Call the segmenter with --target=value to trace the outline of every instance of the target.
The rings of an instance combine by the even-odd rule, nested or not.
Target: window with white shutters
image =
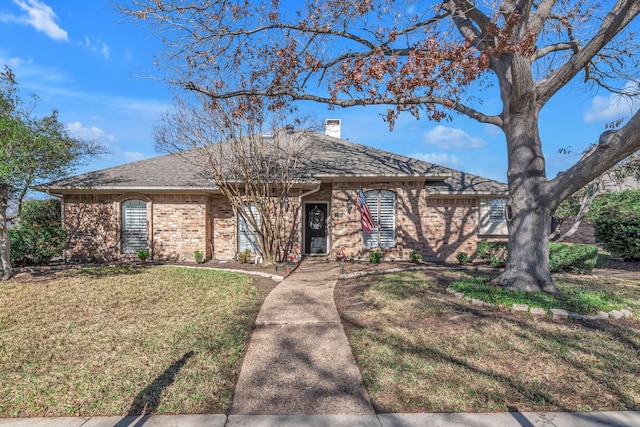
[[[364,244],[364,248],[388,248],[395,247],[396,243],[396,208],[396,193],[386,190],[373,190],[365,193],[370,212],[376,227],[369,231],[363,230]]]
[[[147,205],[145,201],[137,199],[126,200],[122,204],[122,252],[125,254],[133,254],[140,250],[144,250],[148,248],[147,235]]]
[[[253,253],[260,253],[257,237],[258,237],[257,233],[250,223],[248,222],[238,212],[238,252],[244,252],[247,248]],[[255,218],[258,225],[260,224],[260,214],[256,206],[252,202],[251,207],[251,213],[254,219]]]

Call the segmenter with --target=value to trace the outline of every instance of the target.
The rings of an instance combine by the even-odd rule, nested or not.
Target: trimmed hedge
[[[577,244],[571,245],[551,242],[549,246],[549,262],[551,272],[567,272],[575,274],[590,274],[595,266],[598,258],[598,250],[596,246],[591,245]]]
[[[609,251],[618,254],[631,261],[640,260],[640,217],[634,217],[618,218],[614,217],[604,217],[597,220],[595,224],[595,230],[596,238],[603,243],[604,248]]]
[[[551,272],[569,272],[575,274],[591,274],[592,270],[596,264],[598,256],[598,250],[596,246],[575,244],[572,245],[560,243],[550,243],[549,250],[549,263]],[[508,256],[507,242],[479,242],[477,247],[478,257],[484,260],[494,267],[504,267]]]
[[[15,265],[37,265],[50,263],[51,259],[62,255],[65,248],[66,231],[61,227],[61,204],[58,199],[50,200],[35,200],[24,203],[19,223],[8,230],[10,242],[10,255],[11,263]]]
[[[10,246],[10,255],[11,263],[16,266],[37,265],[48,264],[52,258],[62,255],[65,245],[66,231],[60,227],[44,227],[36,229],[16,227],[9,230]]]

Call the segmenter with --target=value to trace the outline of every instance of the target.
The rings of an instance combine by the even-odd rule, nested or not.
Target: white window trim
[[[149,231],[148,216],[149,202],[139,198],[130,198],[121,202],[121,219],[122,223],[121,240],[121,252],[124,254],[134,254],[139,250],[144,250],[149,249]],[[133,206],[129,206],[133,202],[141,202],[144,206],[144,215],[137,214],[137,221],[142,223],[137,224],[138,228],[133,230],[129,229],[129,223],[127,219],[127,214],[130,209],[135,210]],[[139,232],[140,235],[137,242],[130,242],[129,239],[134,239]]]
[[[506,222],[506,212],[507,198],[494,198],[489,200],[489,209],[488,218],[489,222],[494,223],[501,223]]]
[[[397,219],[397,193],[391,190],[381,189],[369,190],[364,193],[376,227],[368,232],[363,229],[363,245],[365,249],[377,249],[375,248],[386,249],[395,248],[397,245],[397,235],[396,231]],[[391,224],[386,229],[390,231],[393,235],[389,237],[390,244],[382,246],[381,243],[382,232],[380,225],[382,219],[380,214],[382,203],[382,193],[393,195],[393,201]],[[376,234],[375,238],[370,238],[371,244],[367,243],[367,236],[371,236],[375,233]]]

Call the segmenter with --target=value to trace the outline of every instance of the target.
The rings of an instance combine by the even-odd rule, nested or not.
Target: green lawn
[[[558,284],[563,287],[578,288],[615,295],[636,308],[635,318],[618,321],[558,321],[512,312],[504,307],[480,308],[469,305],[444,292],[452,281],[471,277],[469,273],[431,270],[381,275],[342,281],[337,287],[336,298],[356,358],[375,407],[379,412],[454,412],[578,410],[640,410],[640,330],[637,309],[640,305],[640,283],[616,280],[604,280],[558,276]]]
[[[251,327],[268,290],[255,286],[252,279],[242,275],[227,272],[166,267],[156,268],[90,268],[64,272],[51,281],[22,283],[15,281],[0,284],[0,417],[26,416],[117,415],[148,413],[222,413],[229,408],[242,357],[247,346]]]

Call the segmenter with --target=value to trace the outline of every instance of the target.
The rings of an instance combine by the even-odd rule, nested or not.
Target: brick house
[[[306,137],[316,153],[305,165],[305,179],[296,184],[301,218],[297,233],[303,254],[331,254],[343,247],[349,256],[367,257],[370,251],[379,248],[388,258],[406,258],[413,249],[420,251],[427,260],[452,260],[459,251],[474,253],[478,241],[506,238],[504,215],[506,184],[344,140],[330,134],[331,128],[327,125],[327,134],[309,133]],[[194,261],[194,251],[201,251],[207,259],[232,259],[239,251],[252,247],[252,236],[246,225],[212,181],[206,177],[206,171],[174,155],[166,155],[75,176],[45,185],[38,189],[63,199],[63,222],[68,231],[66,258],[70,261],[95,258],[116,259],[130,256],[139,249],[148,248],[156,259]],[[358,191],[362,186],[377,227],[369,232],[363,232],[357,203]]]

